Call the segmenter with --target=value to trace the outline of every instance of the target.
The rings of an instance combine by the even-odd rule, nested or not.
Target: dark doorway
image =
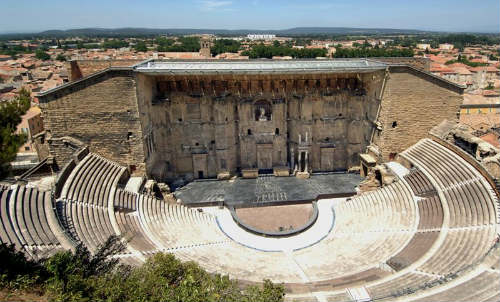
[[[383,186],[382,177],[382,176],[379,170],[375,170],[375,179],[379,182],[380,186]]]
[[[300,172],[304,172],[305,166],[305,152],[301,152],[300,155],[300,160],[299,158],[300,164]]]
[[[204,174],[203,171],[198,171],[198,177],[199,179],[203,179],[204,178]]]

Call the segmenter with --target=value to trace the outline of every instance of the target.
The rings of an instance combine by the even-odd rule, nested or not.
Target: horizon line
[[[381,27],[360,27],[338,26],[304,26],[274,29],[262,29],[240,28],[208,28],[186,27],[140,27],[124,26],[122,27],[79,27],[63,29],[59,28],[50,29],[39,31],[25,30],[27,31],[0,31],[0,35],[15,35],[30,34],[37,35],[51,31],[60,31],[65,32],[75,30],[93,29],[96,30],[112,30],[133,29],[156,30],[189,30],[212,31],[271,31],[285,31],[299,28],[304,29],[316,28],[323,29],[343,29],[366,30],[390,30],[413,31],[421,32],[444,33],[451,33],[490,34],[496,34],[500,33],[500,30],[496,31],[491,31],[487,30],[483,31],[465,30],[450,30],[428,29],[403,28]]]

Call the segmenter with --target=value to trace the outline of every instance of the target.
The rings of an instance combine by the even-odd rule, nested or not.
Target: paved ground
[[[222,201],[226,206],[243,207],[247,207],[277,204],[285,204],[288,202],[295,202],[316,200],[320,195],[324,197],[333,197],[346,196],[355,193],[355,187],[360,183],[361,179],[360,175],[356,174],[338,173],[313,175],[308,179],[299,179],[293,176],[288,177],[261,176],[256,179],[246,179],[238,178],[232,181],[203,180],[192,182],[182,188],[178,189],[175,193],[176,198],[180,198],[183,204],[200,206],[214,204]]]
[[[235,210],[239,219],[244,223],[262,231],[275,232],[280,232],[286,230],[292,230],[300,228],[308,222],[313,212],[313,208],[311,203],[299,204],[264,207],[240,208]]]

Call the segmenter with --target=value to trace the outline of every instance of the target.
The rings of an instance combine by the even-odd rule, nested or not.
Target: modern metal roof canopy
[[[147,61],[137,65],[133,68],[137,72],[155,74],[223,74],[281,73],[304,73],[327,72],[346,72],[350,71],[359,72],[363,72],[384,69],[389,65],[384,63],[363,59],[338,59],[334,60],[256,60],[232,61]]]

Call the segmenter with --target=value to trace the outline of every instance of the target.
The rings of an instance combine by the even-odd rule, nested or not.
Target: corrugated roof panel
[[[222,73],[271,72],[269,73],[284,72],[302,72],[325,71],[354,70],[366,70],[383,69],[387,67],[386,63],[371,61],[364,59],[348,59],[346,60],[293,60],[281,61],[271,60],[267,61],[261,60],[239,61],[147,61],[134,67],[137,72],[158,73],[162,72],[175,74],[180,73],[205,73],[209,72]]]

